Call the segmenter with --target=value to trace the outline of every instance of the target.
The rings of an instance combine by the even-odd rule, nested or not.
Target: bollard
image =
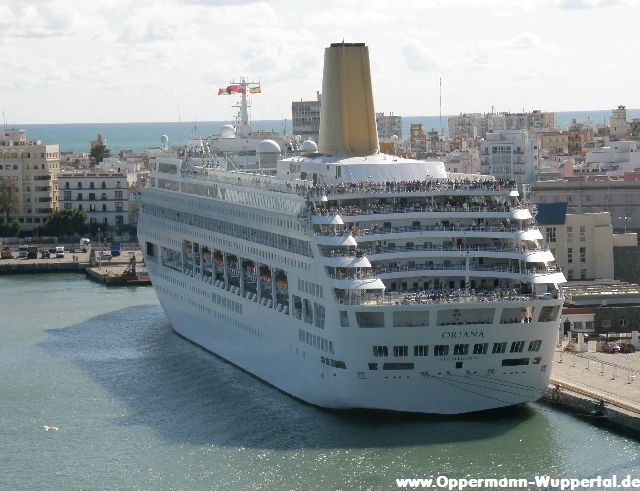
[[[613,367],[612,378],[610,379],[615,380],[616,376],[616,371],[617,367],[613,366],[615,367]]]
[[[628,377],[628,382],[626,383],[631,384],[635,379],[635,375],[633,375],[629,374]]]
[[[601,366],[600,375],[603,376],[604,374],[604,364],[602,361]]]

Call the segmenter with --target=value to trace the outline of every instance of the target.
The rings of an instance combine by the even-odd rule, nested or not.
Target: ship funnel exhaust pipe
[[[368,47],[361,43],[334,43],[325,50],[322,90],[319,151],[325,154],[363,156],[379,153],[379,146],[372,92]]]

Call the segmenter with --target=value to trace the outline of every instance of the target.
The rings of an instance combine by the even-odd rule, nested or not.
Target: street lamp
[[[627,231],[627,222],[630,217],[626,216],[622,217],[618,217],[619,220],[624,220],[624,232],[626,235]]]

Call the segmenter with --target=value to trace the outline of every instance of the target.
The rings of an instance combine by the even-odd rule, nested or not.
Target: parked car
[[[111,260],[113,256],[112,256],[111,252],[107,251],[101,251],[99,255],[100,260],[106,260],[110,261]]]
[[[613,342],[606,342],[603,348],[603,352],[610,353],[619,353],[621,349],[619,345],[617,343]]]
[[[56,246],[55,249],[55,257],[58,258],[64,258],[64,246]]]
[[[636,350],[635,346],[631,343],[622,343],[620,346],[620,351],[624,353],[634,353],[637,351]]]

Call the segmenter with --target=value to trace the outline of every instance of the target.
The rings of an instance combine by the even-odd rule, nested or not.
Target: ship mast
[[[241,104],[233,106],[239,109],[237,126],[236,129],[236,137],[247,138],[251,133],[251,128],[249,123],[248,110],[249,104],[248,106],[247,94],[249,86],[259,85],[259,82],[247,82],[243,76],[239,82],[233,82],[231,83],[242,87],[241,94]]]

